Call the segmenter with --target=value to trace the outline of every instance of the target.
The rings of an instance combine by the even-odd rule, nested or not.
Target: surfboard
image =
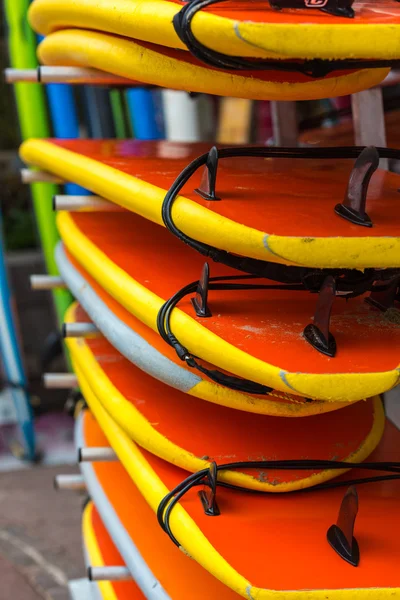
[[[377,398],[355,404],[340,411],[299,420],[257,415],[236,411],[213,404],[206,405],[200,400],[166,386],[136,368],[117,351],[102,337],[88,338],[68,338],[67,342],[81,389],[86,398],[88,387],[116,422],[141,446],[160,457],[192,473],[211,466],[211,462],[242,462],[250,459],[259,461],[268,456],[274,456],[278,461],[300,456],[317,456],[327,460],[334,455],[341,461],[358,462],[365,459],[375,448],[383,434],[384,416],[381,400]],[[273,472],[269,477],[262,468],[252,473],[240,468],[236,471],[227,471],[221,476],[225,482],[241,487],[263,491],[282,492],[304,488],[329,479],[334,475],[331,471],[324,472],[318,469],[305,475],[296,473],[278,478]],[[68,313],[67,322],[84,322],[88,318],[78,305]]]
[[[18,337],[16,329],[15,315],[13,313],[13,306],[12,293],[9,286],[4,251],[2,218],[0,213],[0,349],[2,368],[5,380],[4,384],[12,399],[15,410],[17,422],[15,426],[7,427],[6,441],[12,453],[19,458],[33,461],[36,452],[33,416],[30,403],[30,397],[27,387],[27,381]]]
[[[194,561],[189,560],[176,548],[170,542],[158,525],[153,512],[119,461],[113,462],[81,462],[80,467],[89,492],[110,535],[143,594],[150,600],[185,600],[190,597],[194,600],[203,600],[205,595],[212,600],[232,600],[238,598],[237,594],[225,586]],[[81,413],[76,422],[76,448],[109,446],[107,440],[89,411],[85,410]]]
[[[220,516],[207,516],[195,488],[183,495],[170,513],[169,530],[186,556],[188,569],[196,561],[233,591],[245,598],[269,599],[280,598],[335,600],[341,598],[376,599],[396,597],[399,593],[398,580],[398,564],[400,553],[397,533],[400,519],[397,509],[400,487],[399,481],[383,481],[357,487],[359,508],[354,536],[358,537],[360,558],[357,569],[350,565],[331,548],[327,540],[327,532],[337,520],[346,487],[289,494],[250,494],[218,487],[215,498],[220,508]],[[96,419],[129,475],[155,513],[169,491],[185,480],[185,474],[177,468],[139,449],[111,418],[94,396],[88,394],[86,398]],[[391,461],[399,458],[399,431],[387,422],[384,438],[371,459],[378,461]],[[130,519],[134,512],[131,494],[125,494]],[[365,471],[352,472],[354,478]],[[94,445],[101,445],[98,437]],[[354,505],[350,512],[354,517]],[[171,541],[171,549],[177,549]],[[348,474],[342,478],[348,481]]]
[[[24,161],[89,189],[93,192],[159,224],[164,226],[167,190],[173,189],[178,176],[201,155],[200,167],[194,171],[172,205],[171,219],[183,236],[221,250],[262,261],[316,268],[338,268],[399,267],[400,239],[400,205],[398,201],[399,175],[378,169],[369,182],[366,209],[373,227],[360,226],[336,214],[335,207],[345,198],[350,179],[356,171],[354,159],[340,160],[313,158],[309,160],[274,158],[274,149],[262,149],[266,157],[219,158],[215,191],[221,201],[210,200],[202,191],[203,164],[210,149],[206,144],[181,144],[165,142],[30,140],[21,145],[20,154]]]
[[[27,13],[29,6],[29,0],[7,0],[4,4],[6,21],[8,28],[8,47],[11,66],[18,69],[35,68],[37,65],[35,36],[27,21]],[[34,137],[48,137],[50,133],[43,89],[40,85],[19,83],[14,85],[16,102],[22,139]],[[51,209],[51,199],[57,189],[53,184],[36,183],[31,185],[31,191],[35,214],[48,273],[52,275],[58,275],[53,254],[55,245],[59,239],[55,225],[54,215]],[[53,293],[58,319],[61,324],[66,309],[71,301],[71,297],[67,290],[57,289]]]
[[[295,71],[283,71],[274,65],[268,70],[255,70],[250,68],[239,72],[209,67],[189,53],[182,50],[86,29],[64,29],[52,33],[45,38],[38,50],[38,58],[42,64],[52,66],[70,66],[91,67],[145,84],[186,91],[259,100],[303,100],[345,95],[361,91],[379,84],[389,73],[389,67],[369,69],[361,67],[355,70],[338,70],[314,77],[304,73]]]
[[[400,22],[399,8],[394,0],[376,0],[372,2],[357,2],[353,7],[355,13],[353,18],[338,16],[317,10],[289,8],[276,11],[270,4],[281,5],[277,2],[250,2],[236,1],[211,3],[195,15],[192,22],[192,33],[206,48],[231,56],[262,58],[342,59],[399,58]],[[29,14],[31,25],[40,32],[46,35],[62,28],[83,27],[103,31],[175,48],[186,49],[185,44],[174,29],[173,20],[186,3],[179,0],[115,0],[112,5],[106,0],[87,0],[78,4],[73,0],[35,0]],[[302,6],[301,2],[294,1],[291,6]],[[313,2],[308,4],[323,5],[332,3]],[[352,2],[342,2],[342,6],[351,6]]]
[[[197,316],[188,294],[181,299],[178,307],[173,309],[169,326],[175,338],[163,337],[174,345],[181,358],[198,371],[207,367],[191,360],[193,356],[239,378],[245,378],[248,382],[228,381],[223,375],[207,370],[208,376],[237,389],[242,382],[248,393],[264,394],[273,389],[320,400],[352,401],[381,393],[397,384],[399,377],[397,348],[400,343],[396,308],[385,313],[365,301],[365,294],[345,302],[338,297],[332,308],[330,332],[336,339],[337,352],[334,359],[317,351],[302,334],[315,311],[316,296],[306,290],[254,289],[210,289],[208,304],[211,316]],[[204,259],[192,249],[183,250],[180,242],[163,229],[131,213],[72,213],[60,212],[57,221],[61,236],[69,252],[104,289],[145,325],[165,335],[164,316],[156,322],[164,303],[185,286],[200,279]],[[212,275],[219,277],[237,277],[237,271],[216,264],[212,266]],[[245,279],[249,286],[254,280]],[[262,385],[255,387],[251,381]]]
[[[114,544],[93,502],[91,500],[84,509],[82,519],[82,531],[83,543],[88,562],[88,567],[107,567],[124,566],[123,559]],[[91,582],[92,587],[99,589],[100,597],[104,600],[144,600],[144,596],[134,581],[109,581]]]
[[[155,378],[176,389],[206,401],[242,411],[275,416],[298,417],[324,413],[346,406],[348,402],[327,402],[309,399],[274,390],[266,396],[254,396],[219,385],[200,372],[196,374],[183,362],[178,357],[175,351],[161,339],[159,335],[129,312],[101,287],[60,244],[56,250],[56,261],[63,280],[90,318],[105,337],[123,356],[140,369]]]

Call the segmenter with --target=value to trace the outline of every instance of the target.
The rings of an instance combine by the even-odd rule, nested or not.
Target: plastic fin
[[[350,486],[344,496],[341,505],[338,518],[336,525],[332,525],[327,532],[327,539],[330,545],[341,558],[353,566],[358,566],[360,558],[360,553],[358,544],[354,534],[354,527],[358,511],[358,495],[355,486]]]
[[[198,284],[195,297],[191,299],[193,305],[197,316],[205,318],[206,317],[210,317],[212,314],[208,306],[209,273],[209,264],[205,262],[202,270],[202,274]]]
[[[369,297],[365,299],[366,302],[374,306],[380,310],[385,312],[390,309],[395,307],[396,300],[399,300],[400,286],[400,278],[395,278],[390,285],[383,290],[379,288],[383,286],[375,286],[371,292]]]
[[[215,462],[212,462],[209,469],[205,483],[204,489],[198,492],[200,498],[204,509],[205,514],[209,516],[216,516],[220,515],[220,511],[216,499],[217,477],[217,466]]]
[[[204,168],[199,188],[195,189],[196,193],[206,200],[213,201],[218,201],[221,199],[216,196],[216,184],[218,165],[218,151],[215,146],[210,149],[207,159],[206,164]]]
[[[328,276],[324,281],[320,290],[319,294],[313,323],[306,326],[303,333],[305,338],[315,349],[324,354],[331,357],[335,356],[337,348],[335,339],[329,330],[331,311],[336,294],[336,287],[334,277]]]
[[[335,205],[335,213],[354,224],[372,228],[373,224],[366,211],[366,202],[369,183],[372,176],[379,166],[379,154],[375,147],[370,146],[364,149],[355,162],[349,181],[345,198],[342,204]]]

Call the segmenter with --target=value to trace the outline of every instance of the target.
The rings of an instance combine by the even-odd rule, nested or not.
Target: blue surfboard
[[[160,92],[144,88],[132,88],[126,91],[126,98],[131,125],[135,139],[142,140],[153,140],[164,139],[164,129],[161,100]]]
[[[16,326],[12,306],[12,297],[8,279],[4,251],[3,229],[0,214],[0,349],[4,380],[3,385],[10,392],[15,409],[17,424],[7,433],[7,442],[12,452],[19,458],[30,460],[35,459],[35,436],[33,418],[27,384],[18,337],[16,331]]]
[[[76,105],[72,86],[65,84],[48,84],[45,86],[48,103],[51,122],[54,136],[59,139],[76,139],[80,137],[79,132],[79,123]],[[65,185],[66,193],[72,195],[82,195],[89,194],[89,192],[76,184],[69,183]],[[38,42],[42,41],[43,36],[38,36]]]

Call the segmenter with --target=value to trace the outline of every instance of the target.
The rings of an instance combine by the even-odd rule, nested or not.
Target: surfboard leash
[[[400,479],[400,462],[368,462],[350,463],[345,461],[302,459],[303,460],[261,461],[247,461],[222,464],[211,462],[210,467],[201,470],[188,476],[164,497],[159,504],[157,511],[157,519],[160,526],[176,546],[182,549],[182,545],[173,534],[170,524],[171,513],[178,502],[193,488],[204,487],[198,493],[205,515],[215,517],[222,514],[217,502],[217,490],[218,486],[242,492],[268,496],[274,492],[247,489],[227,483],[218,479],[218,473],[228,470],[246,469],[267,470],[307,470],[349,470],[358,469],[376,472],[383,472],[387,474],[364,477],[358,477],[342,480],[333,480],[310,487],[301,489],[286,493],[294,494],[334,489],[344,487],[348,488],[342,500],[336,524],[329,527],[326,536],[328,542],[341,558],[354,566],[358,565],[360,553],[357,541],[354,537],[354,526],[358,510],[358,494],[355,486],[360,485]]]
[[[197,317],[202,318],[208,318],[212,316],[208,303],[209,290],[243,291],[248,290],[284,290],[310,293],[305,283],[284,283],[276,284],[248,283],[248,281],[262,279],[248,275],[210,277],[210,265],[206,262],[203,267],[201,278],[185,286],[164,303],[157,314],[157,330],[164,341],[173,347],[178,357],[190,367],[198,370],[215,382],[234,390],[252,394],[269,394],[273,389],[246,379],[242,379],[215,369],[210,369],[201,364],[198,359],[186,347],[181,344],[171,329],[171,314],[181,300],[191,293],[196,293],[191,301]],[[341,290],[336,279],[331,275],[326,276],[319,290],[313,322],[305,326],[303,333],[304,338],[316,350],[330,357],[334,357],[337,349],[335,338],[330,331],[330,320],[332,307],[336,297],[348,299],[357,295],[360,290],[372,292],[365,301],[387,315],[394,322],[399,322],[400,314],[397,308],[397,304],[400,300],[400,272],[396,273],[382,285],[377,285],[374,279],[362,281],[360,289],[356,291]],[[382,269],[382,275],[386,276],[386,271]]]
[[[174,16],[173,21],[174,28],[178,36],[193,56],[202,62],[214,68],[236,71],[271,71],[296,72],[312,78],[322,78],[335,71],[341,71],[383,68],[399,68],[400,60],[362,60],[352,59],[334,60],[312,59],[301,61],[271,60],[259,59],[247,59],[237,56],[230,56],[208,48],[195,37],[192,30],[192,21],[196,14],[204,9],[228,0],[189,0],[178,13]],[[352,7],[354,0],[269,0],[271,7],[278,10],[287,8],[304,9],[319,9],[335,16],[353,18],[355,13]],[[391,0],[395,3],[400,0]]]

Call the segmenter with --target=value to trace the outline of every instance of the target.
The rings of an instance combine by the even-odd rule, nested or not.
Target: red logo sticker
[[[327,5],[328,1],[329,0],[305,0],[305,6],[309,8],[321,8]]]

